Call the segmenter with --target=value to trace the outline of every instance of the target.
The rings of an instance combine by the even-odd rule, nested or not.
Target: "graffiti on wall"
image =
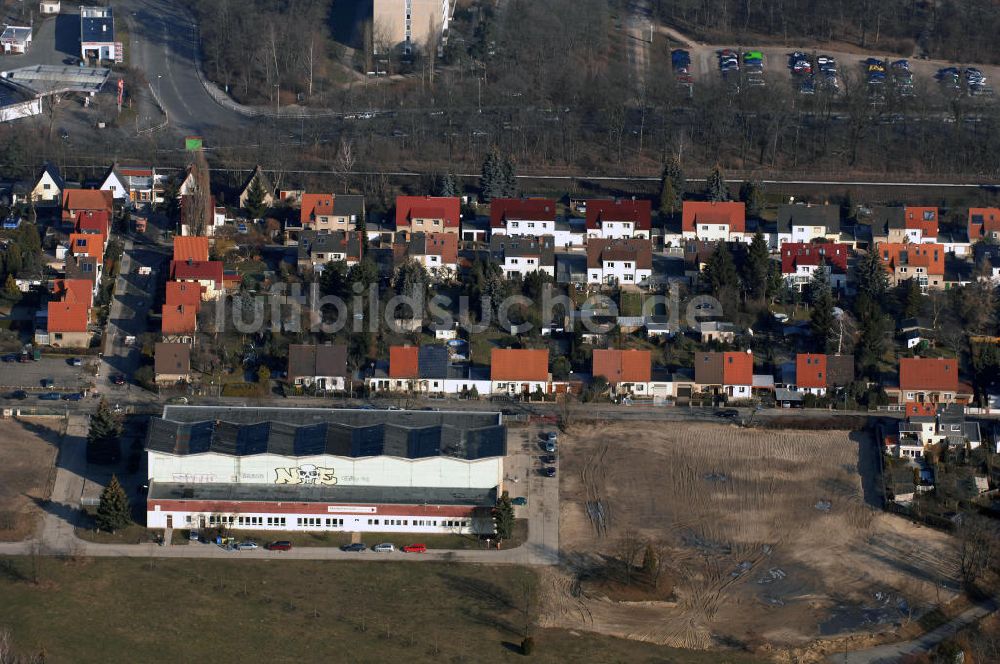
[[[331,486],[337,484],[334,468],[330,467],[321,467],[311,464],[304,464],[299,466],[275,468],[275,484],[288,484],[297,485],[302,484]]]

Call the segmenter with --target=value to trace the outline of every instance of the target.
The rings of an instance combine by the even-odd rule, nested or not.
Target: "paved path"
[[[968,609],[945,624],[911,641],[883,645],[873,648],[828,656],[827,661],[833,664],[891,664],[897,662],[906,655],[925,653],[963,628],[979,620],[997,610],[1000,605],[998,598],[993,598]]]

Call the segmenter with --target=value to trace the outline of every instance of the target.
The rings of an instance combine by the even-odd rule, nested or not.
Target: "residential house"
[[[695,384],[700,391],[735,399],[747,399],[751,397],[753,384],[753,354],[749,352],[695,352]]]
[[[556,236],[556,217],[557,205],[555,200],[538,198],[520,199],[507,199],[500,198],[490,201],[490,234],[504,234],[512,236],[527,236],[538,237],[544,235]],[[563,247],[566,243],[560,243]]]
[[[179,383],[191,383],[190,346],[184,343],[156,342],[154,349],[154,380],[159,385],[175,385]]]
[[[968,221],[967,228],[969,241],[973,243],[983,240],[990,240],[996,243],[1000,241],[1000,208],[970,208],[968,212]]]
[[[448,384],[450,378],[461,378],[464,372],[451,366],[448,348],[443,345],[425,345],[421,346],[390,346],[388,370],[386,374],[374,374],[368,377],[368,386],[371,391],[380,392],[413,392],[425,394],[438,394],[453,393],[455,387]],[[485,386],[487,393],[489,388],[488,382]]]
[[[184,261],[171,261],[170,266],[171,279],[180,282],[186,282],[196,284],[201,287],[201,296],[203,300],[215,300],[224,290],[223,265],[222,261],[200,261],[186,260]]]
[[[898,384],[885,387],[886,393],[900,405],[910,402],[951,403],[968,403],[972,396],[971,387],[960,382],[958,371],[958,360],[953,358],[924,358],[899,358]]]
[[[1000,284],[1000,244],[991,244],[980,242],[975,245],[974,250],[975,263],[994,284]]]
[[[175,236],[173,239],[173,261],[188,261],[203,262],[209,260],[209,238],[205,237],[191,236]]]
[[[90,258],[96,271],[94,283],[99,283],[103,272],[104,251],[105,247],[104,239],[101,235],[92,233],[71,233],[69,237],[69,252],[71,256],[78,257],[86,257]]]
[[[395,213],[396,231],[406,233],[421,232],[440,232],[460,234],[460,200],[456,197],[408,196],[397,196],[396,201],[396,209]]]
[[[593,238],[609,239],[638,238],[650,239],[651,227],[651,204],[650,200],[633,199],[629,200],[591,200],[586,204],[586,230],[588,239]]]
[[[789,287],[801,292],[812,280],[819,269],[824,270],[831,285],[835,290],[843,290],[847,288],[848,270],[848,260],[851,254],[849,245],[829,242],[787,242],[780,247],[782,275]]]
[[[179,227],[181,236],[214,236],[216,229],[225,224],[227,219],[227,213],[225,207],[216,205],[215,197],[209,197],[208,206],[204,207],[198,204],[196,195],[191,194],[184,194],[179,197],[180,205]]]
[[[197,307],[185,304],[165,304],[162,309],[161,330],[164,340],[182,343],[193,344],[197,328]]]
[[[274,202],[274,187],[260,165],[258,163],[255,167],[239,190],[238,202],[241,209],[246,209],[247,203],[251,192],[254,186],[259,186],[263,194],[263,202],[266,207],[272,206]]]
[[[29,194],[31,201],[44,205],[58,205],[62,199],[62,192],[65,187],[65,183],[57,167],[53,164],[46,162],[41,168],[36,178]]]
[[[887,452],[898,457],[915,459],[924,457],[929,447],[940,445],[951,447],[977,449],[983,442],[978,422],[966,421],[964,407],[958,404],[940,405],[928,409],[913,408],[907,403],[906,418],[898,423],[898,436],[887,441]]]
[[[77,189],[65,188],[62,193],[62,221],[67,224],[72,224],[75,220],[78,213],[82,211],[105,211],[109,216],[113,216],[114,208],[112,192],[90,189]]]
[[[831,390],[849,385],[854,379],[854,357],[850,355],[832,355],[805,353],[799,353],[796,357],[794,378],[793,383],[797,392],[805,394],[813,394],[819,396],[825,395]]]
[[[350,232],[358,230],[358,224],[365,216],[364,197],[359,195],[340,195],[316,193],[302,193],[297,228],[293,221],[286,223],[286,231],[305,230],[313,230],[319,232]]]
[[[780,249],[786,242],[807,243],[814,240],[826,240],[832,242],[838,242],[841,237],[841,223],[839,206],[831,205],[819,205],[788,204],[779,206],[778,212],[776,241],[774,247]]]
[[[109,213],[104,210],[85,210],[77,212],[74,223],[74,232],[80,234],[95,234],[101,237],[104,248],[106,249],[110,239],[111,219]]]
[[[712,342],[727,343],[733,343],[735,340],[737,329],[733,323],[724,321],[698,321],[698,330],[700,338],[700,342],[704,344]]]
[[[364,248],[363,236],[361,232],[355,231],[346,232],[342,231],[329,232],[303,231],[300,236],[297,261],[300,270],[311,269],[321,273],[328,262],[338,262],[342,261],[349,266],[357,265],[361,260]]]
[[[288,349],[288,362],[287,379],[290,384],[298,386],[313,387],[318,391],[333,392],[343,392],[346,388],[346,380],[349,374],[347,366],[347,347],[343,345],[291,344]]]
[[[942,245],[935,243],[916,244],[906,243],[878,243],[876,248],[890,275],[890,282],[894,285],[898,285],[911,278],[916,279],[922,291],[943,289],[945,280],[945,259],[946,253]]]
[[[650,350],[622,350],[612,349],[606,350],[594,349],[592,359],[592,373],[593,377],[602,376],[607,380],[613,395],[618,396],[648,396],[651,379],[652,362]]]
[[[47,319],[46,323],[47,343],[55,347],[78,348],[88,348],[93,337],[88,328],[91,308],[86,302],[77,302],[65,300],[59,301],[50,301],[47,306]]]
[[[939,214],[937,207],[878,207],[873,209],[871,221],[872,235],[874,241],[880,243],[899,243],[908,242],[916,244],[937,242]]]
[[[490,252],[493,260],[500,265],[506,277],[511,278],[516,276],[522,279],[532,272],[542,272],[552,277],[555,277],[555,263],[554,240],[551,236],[531,237],[510,236],[502,234],[492,235],[490,242]]]
[[[428,233],[418,232],[410,235],[407,245],[407,256],[422,265],[434,279],[449,279],[457,273],[458,250],[458,235],[453,233]]]
[[[179,281],[170,281],[166,282],[165,301],[166,305],[185,305],[193,308],[196,314],[200,311],[202,296],[202,289],[200,285],[196,283]]]
[[[546,393],[550,391],[551,379],[548,368],[549,353],[547,349],[538,350],[532,349],[492,349],[490,373],[491,393],[498,394],[530,396],[539,392]]]
[[[145,167],[119,166],[116,162],[110,166],[99,185],[98,189],[111,192],[115,201],[139,204],[150,204],[155,202],[157,178],[153,168]]]
[[[682,236],[685,240],[718,241],[743,241],[746,237],[746,218],[745,204],[741,202],[718,202],[684,201],[682,211]]]
[[[961,230],[947,232],[939,230],[937,238],[938,243],[942,245],[947,253],[952,254],[957,257],[964,257],[969,256],[972,252],[972,244],[969,239],[966,228]]]
[[[640,238],[616,239],[607,239],[595,238],[588,241],[587,250],[587,283],[591,285],[608,285],[637,286],[649,279],[652,273],[652,248],[649,240]]]

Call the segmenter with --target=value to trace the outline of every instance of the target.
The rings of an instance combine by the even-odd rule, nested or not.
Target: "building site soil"
[[[804,649],[815,641],[890,631],[908,624],[935,605],[955,597],[958,586],[952,538],[877,509],[876,480],[877,451],[867,433],[838,430],[758,430],[733,425],[629,422],[579,424],[560,437],[561,481],[560,545],[566,564],[544,574],[542,625],[578,629],[685,648]]]
[[[18,541],[30,536],[43,511],[42,506],[49,496],[55,471],[55,461],[64,424],[62,419],[39,418],[30,420],[6,420],[3,424],[4,433],[0,440],[0,541]]]

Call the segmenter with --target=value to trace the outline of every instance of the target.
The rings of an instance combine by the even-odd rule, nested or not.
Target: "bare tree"
[[[351,176],[356,159],[351,141],[343,140],[340,144],[334,163],[334,169],[340,177],[343,183],[344,193],[347,193]]]
[[[623,533],[617,544],[617,552],[619,561],[623,567],[624,577],[626,586],[631,584],[634,565],[636,560],[643,547],[643,543],[636,532],[630,528],[626,528]]]
[[[1000,533],[995,525],[985,518],[977,515],[968,515],[957,532],[958,538],[959,560],[963,581],[968,587],[974,587],[994,565],[1000,542]]]

